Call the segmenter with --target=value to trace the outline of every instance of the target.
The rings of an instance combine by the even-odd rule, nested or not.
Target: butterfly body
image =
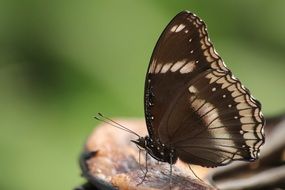
[[[178,158],[176,154],[175,149],[172,147],[167,146],[159,141],[155,141],[155,142],[148,136],[144,137],[142,137],[135,141],[131,141],[133,142],[142,148],[145,149],[148,154],[158,161],[165,162],[172,164],[176,163],[176,162]]]
[[[235,160],[241,160],[252,161],[258,159],[259,148],[264,142],[263,127],[265,122],[261,110],[261,105],[240,82],[225,65],[222,59],[216,52],[209,39],[205,23],[194,14],[184,11],[174,17],[162,33],[154,49],[146,75],[144,103],[146,123],[149,136],[139,138],[135,143],[157,160],[174,164],[178,158],[184,162],[209,167],[225,165]]]

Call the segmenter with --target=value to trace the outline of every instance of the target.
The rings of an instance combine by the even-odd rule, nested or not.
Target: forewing
[[[218,55],[214,53],[214,49],[208,38],[205,24],[197,17],[194,14],[184,11],[175,16],[174,18],[168,25],[161,35],[154,49],[150,62],[146,76],[145,87],[145,113],[148,130],[150,136],[157,135],[157,130],[165,111],[173,102],[173,100],[176,95],[174,92],[181,91],[190,80],[196,77],[200,73],[209,69],[213,69],[221,71],[227,71],[227,68],[226,68]]]

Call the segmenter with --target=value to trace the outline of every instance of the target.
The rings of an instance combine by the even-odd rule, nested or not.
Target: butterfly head
[[[144,137],[140,137],[136,140],[132,140],[130,141],[134,143],[139,147],[140,147],[144,149],[146,148],[146,139]]]

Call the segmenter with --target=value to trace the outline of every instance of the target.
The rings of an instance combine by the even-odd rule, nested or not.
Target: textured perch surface
[[[136,136],[129,133],[106,124],[102,124],[97,127],[87,140],[84,151],[81,156],[80,162],[84,177],[88,180],[88,184],[78,189],[109,189],[132,190],[132,189],[141,190],[152,189],[150,190],[163,189],[170,189],[170,165],[167,163],[159,163],[150,157],[147,159],[148,172],[144,182],[139,185],[143,177],[143,171],[145,171],[145,152],[142,151],[139,159],[139,149],[129,140],[135,140]],[[215,189],[197,179],[193,178],[188,166],[179,161],[173,166],[171,190],[210,189]],[[128,120],[114,119],[119,123],[134,131],[142,136],[146,135],[146,129],[144,120],[138,119]],[[195,173],[201,177],[205,175],[208,170],[209,169],[193,166]]]

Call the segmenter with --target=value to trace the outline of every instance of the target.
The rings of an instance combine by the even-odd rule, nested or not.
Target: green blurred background
[[[143,117],[143,99],[144,77],[153,48],[160,34],[168,22],[181,10],[187,9],[197,14],[207,23],[210,36],[217,50],[229,67],[263,104],[264,115],[268,116],[280,113],[285,110],[284,96],[285,42],[285,1],[182,1],[70,1],[0,0],[0,143],[0,190],[69,189],[81,183],[80,172],[77,162],[79,154],[85,139],[97,123],[92,117],[99,111],[111,116],[134,117]]]

